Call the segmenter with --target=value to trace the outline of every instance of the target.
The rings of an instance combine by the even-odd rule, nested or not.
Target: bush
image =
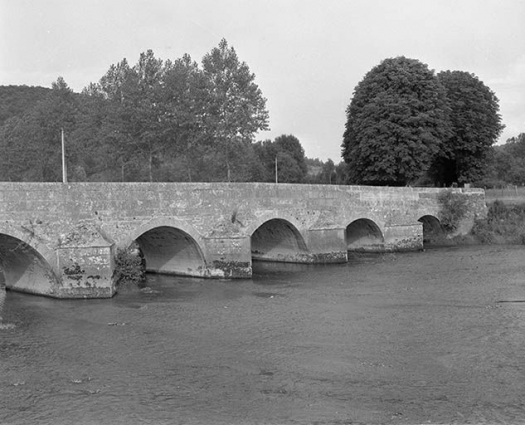
[[[480,243],[485,244],[491,244],[496,243],[496,238],[491,228],[486,219],[481,220],[476,220],[472,229],[471,233]]]
[[[132,246],[126,249],[119,249],[115,257],[115,281],[117,285],[128,285],[133,284],[138,285],[145,280],[145,264],[139,248],[134,246]]]
[[[461,221],[466,215],[468,209],[467,204],[467,199],[459,193],[456,193],[451,190],[443,191],[438,197],[438,201],[442,205],[439,214],[439,219],[441,224],[445,231],[449,232],[453,232],[457,230]]]
[[[486,219],[476,221],[471,232],[480,242],[485,244],[498,243],[521,244],[525,244],[525,205],[516,205],[508,206],[500,201],[496,201],[489,206]]]

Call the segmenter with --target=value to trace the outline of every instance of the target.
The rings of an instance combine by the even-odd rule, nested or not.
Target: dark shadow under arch
[[[253,260],[285,262],[303,262],[305,256],[308,252],[306,244],[302,236],[295,226],[288,221],[283,219],[270,219],[257,228],[253,233],[251,237],[251,251]]]
[[[42,295],[53,295],[57,287],[57,280],[49,264],[39,252],[28,244],[15,237],[0,233],[0,273],[2,273],[6,288],[17,291],[37,294]]]
[[[166,226],[160,226],[151,229],[139,236],[136,241],[144,257],[146,264],[146,270],[149,272],[166,274],[181,275],[200,277],[205,275],[206,271],[206,267],[204,257],[202,252],[196,241],[187,233],[177,228]]]
[[[364,251],[371,252],[382,251],[384,248],[384,238],[380,229],[374,221],[365,218],[361,218],[354,221],[347,226],[346,231],[346,242],[348,251]]]
[[[425,215],[417,220],[422,223],[423,227],[423,241],[424,245],[440,244],[444,242],[446,238],[445,232],[438,218],[434,216],[430,215]]]

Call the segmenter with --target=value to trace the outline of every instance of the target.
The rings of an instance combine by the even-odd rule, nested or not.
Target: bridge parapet
[[[113,258],[116,251],[136,241],[143,251],[149,271],[204,277],[243,278],[252,276],[252,261],[337,262],[347,261],[347,249],[403,250],[423,248],[423,228],[420,219],[425,216],[439,218],[438,194],[443,190],[431,188],[308,185],[248,183],[0,183],[0,263],[10,288],[59,297],[111,297],[116,290],[113,280]],[[469,199],[469,213],[461,225],[460,232],[469,231],[475,217],[486,214],[483,189],[453,189]]]

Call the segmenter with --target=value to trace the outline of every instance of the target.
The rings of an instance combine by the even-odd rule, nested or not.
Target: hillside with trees
[[[50,89],[42,87],[16,86],[0,86],[0,126],[4,125],[8,119],[16,116],[21,115],[33,107],[37,103],[45,98],[49,93]]]

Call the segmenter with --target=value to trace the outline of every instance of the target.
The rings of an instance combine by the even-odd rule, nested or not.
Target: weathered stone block
[[[308,232],[308,246],[312,264],[313,263],[339,263],[348,261],[347,252],[347,248],[345,238],[345,228],[333,228],[331,229],[313,229]]]
[[[112,246],[84,247],[63,247],[58,249],[58,263],[61,274],[60,279],[62,284],[51,295],[58,298],[108,298],[114,296],[116,289],[113,279],[114,267],[114,255]]]
[[[422,223],[417,223],[412,225],[390,226],[386,228],[384,233],[385,243],[385,251],[411,251],[423,249],[423,227]]]
[[[205,238],[205,250],[208,259],[207,264],[207,273],[209,277],[226,278],[247,278],[252,276],[252,259],[250,249],[250,238],[246,237],[241,237],[237,238]]]

